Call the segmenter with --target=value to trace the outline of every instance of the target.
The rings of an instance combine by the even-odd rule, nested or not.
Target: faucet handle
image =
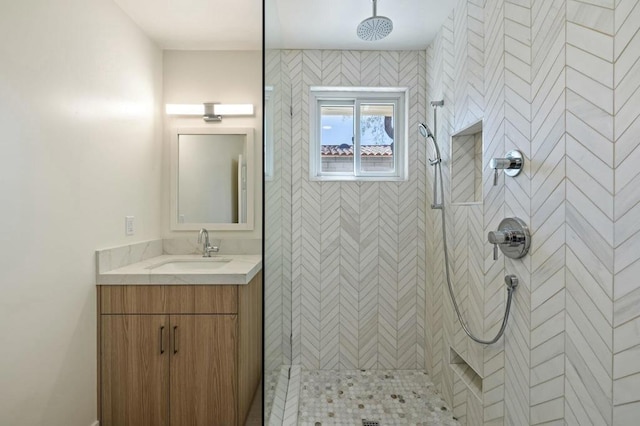
[[[503,244],[509,242],[509,240],[507,232],[500,230],[498,231],[490,231],[488,234],[488,240],[490,243],[495,245],[499,244]]]
[[[487,236],[489,243],[494,244],[493,253],[493,260],[497,260],[497,251],[498,247],[508,257],[516,259],[525,256],[529,250],[530,242],[530,233],[525,223],[520,218],[507,218],[501,221],[497,231],[490,231]]]
[[[490,167],[494,169],[507,169],[518,168],[519,166],[515,158],[511,158],[507,157],[508,158],[494,158],[490,160]]]
[[[488,239],[489,243],[493,244],[493,260],[497,260],[498,256],[498,245],[503,244],[507,242],[507,236],[505,232],[501,231],[490,231],[488,234]]]
[[[521,171],[524,165],[524,155],[518,150],[512,150],[506,153],[506,158],[495,158],[491,159],[489,165],[494,171],[493,182],[493,186],[497,186],[498,182],[498,169],[504,170],[505,175],[512,177],[517,176]]]

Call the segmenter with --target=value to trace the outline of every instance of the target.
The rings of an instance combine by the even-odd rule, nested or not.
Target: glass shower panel
[[[267,3],[265,9],[266,16],[265,29],[265,94],[264,153],[265,159],[264,192],[264,290],[265,308],[264,331],[264,414],[265,424],[282,424],[292,356],[291,345],[292,304],[291,249],[291,180],[292,144],[291,131],[292,127],[291,108],[291,83],[287,69],[287,52],[278,48],[278,27],[269,17],[269,12],[276,10]]]

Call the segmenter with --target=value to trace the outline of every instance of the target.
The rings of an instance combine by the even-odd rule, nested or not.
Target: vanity
[[[101,426],[243,426],[262,376],[262,263],[261,254],[261,240],[217,240],[211,246],[207,229],[223,235],[225,231],[252,231],[254,224],[254,129],[219,127],[176,128],[172,129],[170,231],[200,231],[200,246],[195,237],[154,240],[97,251],[96,265],[98,337],[98,415]]]
[[[167,255],[157,248],[138,250],[142,255],[132,263],[117,261],[125,266],[110,267],[107,254],[98,253],[98,374],[99,414],[101,426],[227,426],[243,425],[260,382],[262,362],[262,264],[260,255],[223,255],[204,258],[200,255]]]

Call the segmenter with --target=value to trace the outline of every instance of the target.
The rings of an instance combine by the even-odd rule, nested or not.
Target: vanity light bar
[[[234,116],[245,116],[254,114],[254,108],[252,104],[213,104],[214,114],[223,116],[227,115]]]
[[[254,108],[253,104],[231,104],[209,103],[202,104],[166,104],[165,107],[166,114],[171,115],[181,115],[186,116],[191,115],[202,116],[205,121],[220,121],[223,116],[250,116],[254,115]]]

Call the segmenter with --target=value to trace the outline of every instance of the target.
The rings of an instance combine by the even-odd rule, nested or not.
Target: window
[[[407,180],[406,104],[408,96],[407,88],[334,88],[312,87],[310,93],[310,179],[315,180]]]

